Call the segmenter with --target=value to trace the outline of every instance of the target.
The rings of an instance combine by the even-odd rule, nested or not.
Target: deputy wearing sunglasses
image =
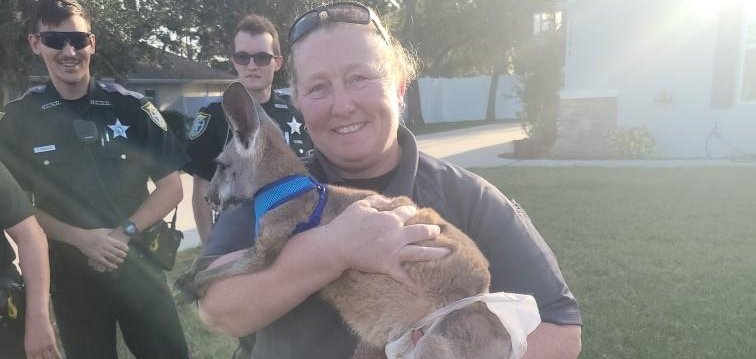
[[[388,196],[406,195],[422,207],[432,207],[474,240],[490,263],[491,292],[501,291],[530,294],[537,300],[542,321],[527,337],[527,358],[576,358],[580,352],[581,316],[575,299],[566,284],[553,254],[524,211],[504,196],[496,187],[467,170],[418,151],[414,136],[400,122],[403,96],[416,71],[412,58],[382,25],[373,11],[362,4],[349,2],[325,5],[306,12],[295,21],[290,30],[292,85],[294,102],[302,114],[315,147],[315,155],[309,169],[318,181],[377,191]],[[211,327],[234,336],[255,332],[258,338],[251,358],[282,359],[348,359],[355,350],[357,340],[332,307],[316,293],[349,270],[384,274],[403,279],[401,262],[433,260],[446,254],[438,249],[412,244],[434,237],[440,228],[426,225],[404,225],[414,212],[408,206],[377,214],[372,200],[354,203],[329,223],[298,234],[289,240],[274,262],[262,270],[221,280],[209,287],[205,297],[200,300],[200,315]],[[401,350],[435,344],[424,340],[420,330],[409,337],[382,338],[402,345]],[[385,350],[372,343],[360,343],[358,358],[383,358]],[[223,225],[254,230],[250,214],[242,221]],[[218,261],[227,261],[239,255],[233,252]],[[376,296],[388,296],[392,293],[370,293]]]
[[[116,84],[107,84],[94,80],[90,74],[90,61],[96,49],[96,38],[91,32],[89,16],[76,0],[41,0],[29,21],[32,27],[28,40],[32,51],[44,61],[50,80],[47,84],[32,88],[20,98],[7,104],[5,117],[0,121],[0,158],[25,191],[32,193],[39,222],[50,239],[53,307],[66,357],[80,359],[116,359],[116,324],[120,328],[127,345],[136,358],[188,358],[187,347],[172,297],[162,270],[127,243],[162,218],[181,201],[182,193],[178,170],[187,162],[181,145],[167,129],[166,123],[155,106],[145,98]],[[148,178],[155,183],[155,190],[148,193]]]
[[[312,146],[303,121],[289,105],[289,97],[272,90],[274,74],[281,69],[283,64],[278,33],[273,24],[267,18],[251,13],[237,24],[232,43],[231,61],[241,81],[266,112],[279,126],[286,141],[298,156],[305,157],[310,153]],[[192,160],[183,169],[193,175],[193,196],[192,201],[195,220],[201,240],[208,254],[219,254],[220,249],[208,242],[211,237],[213,215],[204,197],[216,168],[215,159],[231,136],[220,101],[214,102],[199,111],[187,130],[187,153]],[[251,243],[246,240],[222,251],[248,247]],[[224,236],[233,236],[233,232]]]

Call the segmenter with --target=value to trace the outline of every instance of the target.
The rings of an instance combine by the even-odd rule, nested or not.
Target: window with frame
[[[742,72],[741,101],[746,102],[756,102],[756,0],[747,0],[745,5],[746,9],[745,13],[746,15],[744,31],[745,31],[745,41]]]
[[[533,27],[532,32],[533,36],[539,36],[546,32],[551,32],[556,31],[562,27],[563,23],[563,16],[562,11],[557,10],[557,11],[537,13],[533,15]]]

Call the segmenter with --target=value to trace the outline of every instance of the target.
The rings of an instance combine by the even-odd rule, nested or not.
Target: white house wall
[[[737,154],[730,147],[756,155],[756,104],[739,103],[725,108],[713,108],[711,102],[719,19],[717,9],[723,2],[712,0],[577,0],[568,2],[568,33],[563,98],[589,98],[595,94],[617,93],[617,125],[627,127],[646,127],[655,137],[659,154],[665,157],[700,158],[706,156],[706,139],[716,125],[724,141],[710,141],[709,154],[716,157]]]
[[[200,101],[203,105],[211,100],[217,99],[220,96],[227,85],[225,84],[210,84],[198,82],[190,82],[186,83],[156,84],[142,84],[131,87],[134,90],[143,94],[148,90],[152,90],[156,91],[158,106],[161,111],[166,110],[172,110],[181,112],[189,116],[193,116],[199,108],[193,104],[198,101],[188,101],[192,103],[188,105],[185,99],[210,98],[206,101]]]

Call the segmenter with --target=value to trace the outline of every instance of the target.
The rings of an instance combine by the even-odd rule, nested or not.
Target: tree
[[[527,125],[526,131],[531,142],[541,149],[549,148],[555,143],[557,136],[557,123],[559,104],[559,96],[558,92],[562,83],[562,69],[564,64],[565,34],[564,28],[558,28],[554,27],[552,31],[545,31],[521,48],[517,58],[517,65],[521,72],[522,83],[518,93],[523,105],[523,110],[518,117]]]
[[[173,13],[159,13],[151,10],[163,1],[154,0],[142,0],[138,2],[126,0],[81,0],[82,5],[89,11],[92,21],[92,32],[96,35],[97,47],[92,66],[93,76],[113,76],[118,80],[125,80],[128,72],[137,62],[146,63],[155,63],[161,59],[160,51],[149,45],[147,40],[161,29],[160,25]],[[0,33],[6,41],[0,42],[0,79],[6,92],[6,98],[17,95],[27,87],[28,77],[33,66],[41,66],[41,62],[35,59],[28,46],[27,37],[30,28],[29,20],[37,1],[19,0],[7,0],[0,3]]]
[[[284,54],[288,53],[285,39],[294,17],[322,1],[316,0],[220,0],[216,1],[194,0],[79,0],[90,12],[98,42],[97,52],[93,60],[93,74],[124,80],[132,67],[139,62],[147,65],[161,63],[164,51],[175,53],[220,69],[231,70],[228,55],[236,23],[248,13],[255,12],[270,18],[280,31]],[[551,0],[520,1],[516,0],[370,0],[364,2],[378,11],[389,28],[393,29],[403,43],[416,51],[422,62],[421,74],[429,76],[459,76],[481,74],[495,74],[511,71],[512,50],[527,31],[533,9],[540,8]],[[35,1],[23,0],[4,0],[0,5],[0,32],[8,41],[3,41],[0,56],[0,80],[18,93],[26,87],[30,64],[35,63],[26,43],[26,32],[28,16]],[[276,85],[284,84],[285,76],[278,76]]]
[[[22,0],[5,0],[0,3],[0,36],[5,40],[0,42],[0,86],[0,102],[5,102],[17,94],[19,90],[27,87],[29,70],[27,64],[31,63],[32,55],[28,49],[27,40],[27,29],[26,25],[28,17],[32,10],[32,3]],[[26,51],[19,51],[19,49],[26,49]]]
[[[535,0],[529,1],[507,0],[470,0],[461,2],[454,0],[404,0],[402,6],[403,18],[399,33],[407,46],[416,49],[423,66],[421,71],[423,75],[451,77],[487,74],[491,76],[488,100],[487,119],[494,119],[497,87],[500,75],[516,71],[513,61],[516,54],[515,49],[527,42],[530,37],[532,16],[537,12],[553,7],[553,0]]]

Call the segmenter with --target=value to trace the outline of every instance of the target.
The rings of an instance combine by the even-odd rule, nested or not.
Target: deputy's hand
[[[47,313],[33,314],[35,313],[27,313],[24,345],[27,358],[32,359],[60,359],[61,357],[56,345],[55,335]]]
[[[100,227],[100,229],[86,230],[86,238],[83,246],[79,248],[89,259],[89,265],[100,272],[116,270],[124,261],[128,252],[128,245],[121,240],[110,235],[114,230]]]
[[[131,238],[124,233],[122,228],[120,226],[110,231],[109,236],[118,240],[122,242],[127,245],[130,242]]]
[[[406,285],[413,287],[413,283],[401,267],[401,262],[432,260],[442,258],[451,252],[446,248],[418,246],[413,243],[435,238],[440,232],[440,228],[435,225],[416,224],[405,226],[406,222],[416,214],[417,210],[414,206],[399,207],[389,211],[378,211],[373,206],[385,203],[389,200],[381,196],[372,196],[354,203],[327,225],[323,233],[333,244],[334,255],[345,267],[365,272],[386,274]]]

